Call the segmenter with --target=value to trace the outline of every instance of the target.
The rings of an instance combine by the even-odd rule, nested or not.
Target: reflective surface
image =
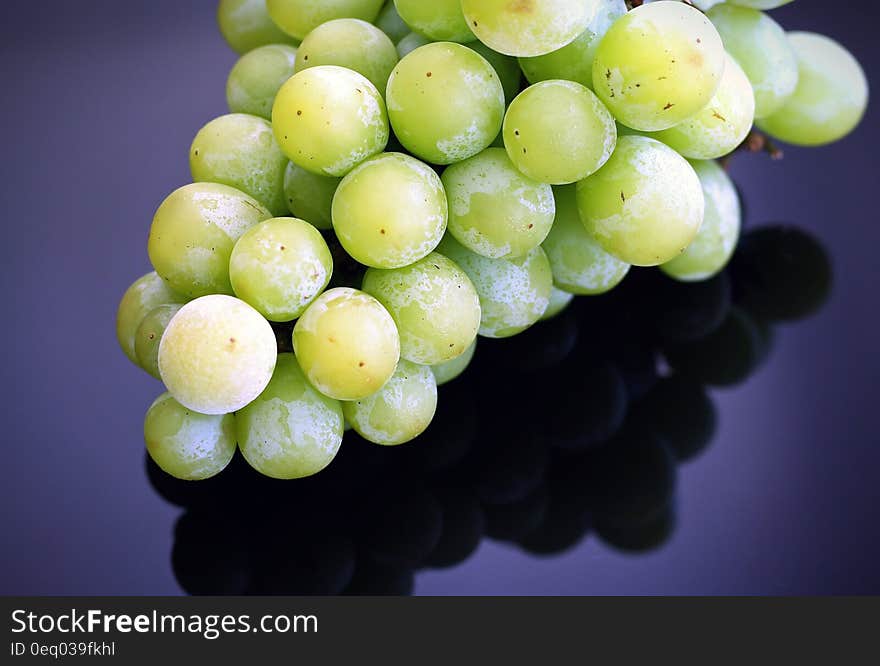
[[[748,234],[730,271],[702,286],[680,286],[651,271],[634,271],[617,293],[583,300],[558,318],[508,342],[482,341],[473,365],[463,377],[442,389],[437,422],[421,441],[394,450],[370,446],[350,433],[334,466],[314,479],[287,484],[256,477],[239,459],[216,480],[199,485],[179,484],[146,465],[141,434],[143,412],[162,387],[129,364],[114,344],[113,315],[123,288],[149,268],[144,247],[151,213],[166,194],[189,179],[186,161],[188,143],[205,121],[224,112],[223,84],[234,59],[215,30],[212,2],[98,2],[10,3],[0,45],[4,77],[14,86],[2,110],[6,159],[0,162],[6,241],[2,246],[9,305],[3,330],[7,451],[0,469],[4,547],[0,553],[0,594],[176,594],[184,592],[498,594],[880,592],[880,535],[874,515],[880,502],[880,439],[876,432],[878,227],[875,223],[877,112],[872,107],[860,131],[841,144],[818,150],[790,150],[782,164],[755,155],[735,158],[732,173],[745,195]],[[801,0],[775,14],[790,29],[819,29],[843,41],[871,69],[879,48],[859,33],[859,16],[824,11],[821,2]]]

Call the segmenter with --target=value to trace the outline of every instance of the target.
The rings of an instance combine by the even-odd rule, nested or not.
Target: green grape
[[[292,38],[280,30],[270,18],[267,11],[265,0],[220,0],[217,14],[217,18],[221,33],[231,48],[240,54],[244,54],[259,47],[270,44],[286,44],[295,42]]]
[[[504,111],[504,92],[495,70],[482,56],[467,47],[455,43],[442,42],[425,45],[411,52],[400,61],[390,77],[386,97],[391,124],[400,143],[416,156],[434,164],[449,164],[466,159],[485,149],[494,139],[501,128]]]
[[[625,262],[639,266],[652,266],[666,263],[684,251],[697,234],[704,216],[704,200],[699,178],[687,161],[666,145],[654,139],[640,136],[624,136],[619,139],[616,151],[601,170],[577,184],[577,201],[581,219],[587,230],[605,251]]]
[[[449,203],[449,232],[466,248],[488,258],[510,258],[524,256],[540,244],[548,234],[554,218],[555,208],[551,187],[533,180],[519,171],[502,148],[489,148],[475,156],[447,168],[442,177]]]
[[[793,32],[787,36],[798,58],[799,80],[795,92],[775,113],[758,122],[761,129],[787,143],[804,146],[824,145],[841,139],[854,130],[864,115],[869,98],[868,82],[860,64],[846,49],[830,38],[815,33]]]
[[[227,80],[226,91],[227,104],[231,112],[251,114],[270,120],[272,105],[280,87],[293,75],[297,51],[295,47],[279,44],[273,44],[258,48],[242,56],[232,69]]]
[[[339,400],[355,400],[365,398],[382,388],[392,375],[400,357],[400,339],[393,319],[386,309],[372,296],[352,288],[336,288],[327,291],[314,302],[297,322],[293,332],[293,344],[296,356],[310,383],[323,394]]]
[[[240,236],[252,226],[273,216],[257,200],[229,186],[212,183],[194,183],[180,188],[166,198],[155,214],[149,235],[148,248],[149,257],[157,273],[176,291],[191,298],[216,293],[233,294],[229,278],[229,259],[233,246]]]
[[[377,18],[384,0],[265,0],[269,15],[278,27],[289,35],[301,40],[305,38],[307,34],[320,25],[332,20],[342,18],[354,18],[372,22]]]
[[[475,354],[477,343],[476,337],[474,340],[463,353],[451,360],[431,366],[431,368],[438,386],[444,385],[460,376],[470,364]]]
[[[687,158],[706,160],[725,156],[737,148],[749,133],[754,119],[755,102],[751,84],[742,69],[733,58],[728,55],[723,76],[717,92],[707,107],[672,128],[651,134],[655,138],[665,143]]]
[[[396,48],[400,59],[402,59],[411,52],[420,47],[431,43],[431,40],[415,32],[411,32],[398,41]]]
[[[342,408],[346,419],[358,433],[368,441],[385,446],[395,446],[411,441],[423,432],[431,423],[437,407],[437,384],[431,368],[402,359],[388,382],[377,392],[365,398],[344,403]]]
[[[183,306],[179,304],[160,305],[152,310],[144,317],[135,334],[135,348],[138,364],[152,376],[157,379],[161,379],[158,366],[158,348],[165,329],[170,321]]]
[[[451,360],[465,352],[476,337],[480,324],[481,314],[479,296],[465,272],[449,259],[437,253],[432,253],[423,259],[409,266],[392,270],[368,269],[364,278],[362,289],[377,299],[393,317],[400,335],[401,357],[419,364],[432,365]]]
[[[645,131],[655,131],[670,128],[699,111],[709,103],[718,88],[724,67],[725,52],[720,36],[706,16],[698,10],[682,2],[665,0],[640,6],[614,22],[599,44],[593,64],[593,84],[596,93],[618,120],[630,127]]]
[[[388,118],[382,97],[373,84],[361,74],[339,66],[326,65],[306,69],[294,75],[281,88],[273,105],[272,120],[276,138],[282,150],[290,160],[302,168],[319,175],[341,177],[364,160],[384,150],[389,138]]]
[[[553,184],[567,184],[581,180],[598,170],[609,158],[613,152],[617,137],[615,122],[610,113],[591,90],[575,82],[558,80],[549,80],[532,85],[513,100],[505,117],[503,131],[505,145],[510,158],[519,170],[536,181]]]
[[[379,28],[396,44],[409,34],[411,30],[400,16],[394,4],[393,0],[387,0],[375,21],[375,25]]]
[[[336,65],[356,71],[366,77],[380,93],[384,93],[391,72],[398,61],[398,55],[394,43],[376,26],[358,19],[336,19],[318,26],[305,37],[298,50],[295,71],[299,72],[312,67],[324,65]]]
[[[501,54],[491,49],[478,40],[465,45],[476,52],[489,62],[495,71],[502,85],[504,91],[505,103],[509,104],[520,91],[521,71],[515,58]]]
[[[519,59],[519,64],[528,81],[534,84],[544,80],[559,79],[577,82],[591,89],[593,88],[592,69],[595,54],[601,39],[613,23],[627,12],[625,0],[601,0],[598,11],[586,30],[568,44],[559,49],[543,55]]]
[[[299,317],[310,303],[328,286],[333,268],[333,260],[329,249],[321,233],[307,222],[293,218],[275,218],[263,222],[252,228],[240,238],[233,249],[230,261],[230,280],[236,295],[254,308],[270,321],[285,322]]]
[[[158,364],[162,380],[175,399],[186,407],[204,414],[221,414],[235,412],[251,402],[261,393],[271,378],[276,363],[277,343],[272,327],[255,309],[238,299],[224,295],[208,295],[184,305],[167,326],[159,346]]]
[[[798,79],[798,66],[797,59],[782,27],[770,17],[757,10],[723,4],[712,9],[708,15],[722,37],[726,49],[742,68],[752,85],[755,98],[755,118],[762,118],[772,114],[794,93]]]
[[[394,0],[394,4],[400,17],[413,31],[424,35],[432,40],[465,43],[470,42],[476,39],[463,15],[460,0],[433,0],[429,2],[422,0]]]
[[[554,188],[556,203],[556,217],[551,231],[542,246],[548,256],[555,286],[571,294],[596,295],[610,291],[622,281],[629,271],[630,265],[616,258],[602,249],[586,230],[580,218],[575,185]]]
[[[600,0],[461,0],[461,8],[470,27],[478,39],[496,51],[507,55],[525,57],[542,55],[559,49],[569,43],[585,30],[594,17],[600,5]]]
[[[698,234],[682,255],[661,266],[661,270],[672,277],[684,281],[696,281],[708,279],[721,271],[728,262],[738,242],[741,223],[741,214],[739,198],[734,185],[724,170],[714,161],[692,161],[691,163],[700,180],[705,200],[705,213],[703,223]]]
[[[136,280],[125,292],[118,306],[116,322],[117,339],[120,347],[130,361],[139,366],[138,358],[135,347],[136,332],[141,323],[148,313],[159,306],[169,304],[182,304],[188,301],[186,297],[173,291],[163,279],[155,272],[151,272]]]
[[[728,0],[729,4],[738,6],[764,10],[773,9],[792,2],[792,0]]]
[[[144,436],[148,453],[155,463],[164,471],[174,477],[183,480],[204,480],[221,472],[233,458],[236,449],[235,428],[235,418],[232,414],[218,415],[207,415],[194,412],[181,405],[168,393],[164,393],[153,402],[146,415],[144,425]]]
[[[264,475],[278,479],[295,479],[314,475],[329,465],[337,454],[342,442],[343,432],[343,417],[340,403],[319,393],[308,382],[294,355],[286,353],[279,355],[273,376],[267,387],[255,400],[236,414],[236,430],[241,452],[251,466]]]
[[[290,162],[287,167],[284,182],[284,189],[290,213],[297,217],[307,221],[318,229],[332,229],[332,199],[342,179],[314,174]]]
[[[275,141],[271,124],[263,118],[251,115],[235,113],[222,116],[206,124],[195,137],[190,150],[190,168],[194,182],[213,182],[233,187],[253,197],[275,215],[286,214],[287,208],[283,187],[284,176],[287,160]]]
[[[546,311],[539,321],[545,321],[553,318],[566,309],[575,297],[572,293],[562,290],[554,286],[551,292],[550,300]]]
[[[349,173],[339,185],[333,200],[332,209],[333,227],[341,244],[353,258],[364,265],[389,269],[407,266],[428,255],[441,240],[447,224],[447,201],[442,182],[433,169],[413,157],[399,153],[385,153],[364,162]]]
[[[512,259],[490,259],[474,253],[460,245],[451,235],[447,234],[440,246],[439,251],[459,265],[471,280],[479,295],[482,313],[479,334],[491,338],[501,338],[513,336],[525,330],[537,322],[547,309],[552,288],[552,274],[547,256],[541,248],[537,247],[523,257]]]

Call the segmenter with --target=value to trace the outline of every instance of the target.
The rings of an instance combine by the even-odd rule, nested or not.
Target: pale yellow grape
[[[798,63],[784,30],[773,18],[757,10],[725,4],[712,8],[708,15],[722,37],[726,49],[742,68],[752,85],[755,97],[755,118],[761,118],[773,114],[793,94],[798,82]]]
[[[380,29],[396,44],[412,31],[399,15],[395,6],[393,0],[387,0],[385,4],[374,22],[376,26]]]
[[[178,312],[166,328],[159,347],[159,368],[162,380],[175,399],[186,407],[204,414],[221,414],[235,412],[251,402],[264,390],[272,375],[277,357],[277,342],[271,326],[255,309],[237,298],[224,295],[210,295],[191,301]]]
[[[599,44],[593,64],[593,84],[595,92],[616,118],[627,126],[643,131],[656,131],[672,127],[700,110],[710,102],[719,85],[724,68],[724,48],[719,34],[703,13],[683,2],[664,0],[640,6],[614,22]]]
[[[271,119],[272,105],[280,87],[293,75],[297,52],[295,47],[282,44],[271,44],[255,49],[241,57],[229,74],[226,87],[226,97],[228,106],[231,112],[252,114],[267,119]]]
[[[441,386],[459,377],[467,368],[470,364],[475,354],[477,343],[476,337],[469,347],[460,355],[449,361],[431,366],[437,385]]]
[[[446,195],[440,178],[431,167],[410,156],[400,153],[384,153],[362,163],[348,174],[339,185],[333,200],[332,211],[333,227],[341,244],[353,258],[364,265],[389,269],[410,265],[428,255],[442,239],[447,224],[448,210]]]
[[[783,141],[796,145],[815,146],[827,144],[843,138],[857,127],[864,115],[869,99],[868,81],[858,61],[842,46],[830,38],[815,33],[795,32],[787,36],[797,56],[799,65],[799,81],[795,91],[775,113],[759,122],[760,128]]]
[[[136,331],[147,314],[157,307],[169,304],[183,304],[188,300],[185,296],[173,291],[165,281],[155,272],[150,272],[137,280],[127,289],[122,298],[117,309],[116,326],[117,339],[121,349],[133,364],[139,365],[135,347],[135,341]]]
[[[625,0],[601,0],[595,16],[587,28],[575,39],[561,48],[543,55],[519,59],[519,64],[528,81],[533,84],[544,80],[559,79],[576,82],[593,89],[592,70],[595,54],[601,39],[615,21],[627,12]]]
[[[498,52],[508,55],[525,57],[541,55],[557,50],[569,43],[585,30],[595,15],[600,5],[600,0],[461,0],[461,7],[469,26],[479,40]]]
[[[725,156],[737,148],[748,134],[753,124],[755,104],[752,86],[742,69],[733,58],[728,55],[723,76],[718,90],[709,105],[694,115],[669,129],[654,133],[653,137],[662,141],[687,158],[706,160]]]
[[[266,0],[220,0],[217,13],[217,18],[221,33],[226,41],[236,52],[243,54],[262,46],[270,44],[281,44],[294,43],[293,39],[278,28],[268,15],[266,4]]]
[[[413,30],[435,41],[446,41],[464,43],[470,42],[476,39],[467,22],[462,12],[460,0],[432,0],[428,3],[424,0],[394,0],[397,11],[404,22]]]
[[[183,480],[204,480],[221,472],[233,458],[236,449],[235,428],[235,418],[232,414],[218,415],[207,415],[194,412],[181,405],[168,393],[164,393],[153,402],[146,415],[144,425],[144,436],[148,453],[155,463],[164,471],[174,477]]]
[[[251,466],[264,475],[278,479],[295,479],[314,475],[329,465],[339,451],[343,435],[343,417],[340,403],[319,393],[308,382],[293,354],[279,354],[274,374],[269,384],[257,399],[236,414],[236,428],[239,447],[244,457]]]
[[[259,202],[241,191],[225,185],[210,183],[194,183],[180,188],[167,197],[155,214],[149,235],[148,248],[149,257],[157,273],[176,291],[191,298],[217,293],[233,294],[229,278],[229,258],[234,244],[247,229],[272,216]]]
[[[345,287],[328,290],[311,305],[297,322],[293,334],[293,343],[296,356],[310,383],[323,394],[339,400],[357,400],[375,393],[391,378],[400,357],[400,339],[393,319],[386,309],[373,297],[361,291]]]
[[[504,90],[492,65],[479,54],[463,45],[446,42],[437,42],[417,48],[402,59],[395,68],[389,80],[386,96],[390,121],[398,140],[409,151],[418,157],[434,164],[451,164],[475,155],[491,144],[501,128],[505,106]]]
[[[466,248],[488,258],[511,258],[525,255],[540,244],[549,232],[555,212],[552,187],[535,181],[518,171],[504,150],[499,148],[488,148],[476,156],[446,168],[442,177],[449,203],[449,232]]]
[[[467,47],[476,52],[489,62],[495,71],[502,85],[504,91],[505,101],[508,105],[519,93],[522,74],[516,59],[510,56],[498,53],[479,41],[474,41],[466,44]]]
[[[303,219],[319,229],[332,229],[332,200],[340,182],[341,178],[318,175],[304,169],[289,161],[285,174],[284,187],[289,211],[296,217]]]
[[[230,261],[230,279],[236,295],[271,321],[284,322],[298,318],[306,308],[327,286],[332,275],[333,261],[329,248],[319,231],[307,222],[294,218],[274,218],[258,224],[242,236],[234,247]]]
[[[399,41],[396,46],[399,58],[402,59],[407,55],[416,49],[427,44],[432,43],[430,39],[414,32],[410,32]]]
[[[581,219],[587,230],[604,250],[624,262],[639,266],[652,266],[666,263],[683,252],[696,236],[703,219],[705,203],[699,178],[684,158],[663,143],[651,138],[639,136],[624,136],[619,139],[616,151],[603,168],[577,185],[577,199]]]
[[[611,114],[592,91],[578,83],[560,80],[549,80],[532,85],[513,100],[507,112],[504,123],[504,143],[509,156],[519,170],[536,181],[553,184],[567,184],[581,180],[599,169],[609,158],[613,152],[617,137],[615,122]]]
[[[392,270],[369,269],[364,277],[362,289],[380,301],[394,318],[401,340],[401,357],[418,364],[433,365],[450,360],[464,353],[477,336],[481,318],[479,297],[467,274],[451,260],[437,253],[432,253],[423,259],[409,266]]]
[[[580,219],[575,185],[554,188],[556,203],[556,217],[550,233],[542,246],[548,256],[555,286],[572,294],[595,295],[609,291],[619,284],[630,270],[630,264],[620,260],[605,251],[587,231]]]
[[[273,105],[272,122],[276,138],[284,154],[298,166],[318,175],[341,177],[364,160],[384,150],[389,137],[389,125],[382,96],[369,80],[357,72],[338,66],[326,65],[306,69],[294,75],[281,88]]]
[[[402,359],[392,377],[379,391],[368,397],[343,403],[343,411],[345,418],[360,435],[370,442],[385,446],[396,446],[413,440],[429,426],[435,414],[437,403],[437,384],[430,367],[413,363]]]
[[[266,119],[248,114],[234,113],[219,117],[206,124],[195,137],[190,150],[190,168],[194,182],[210,182],[228,185],[248,194],[260,202],[274,215],[281,215],[287,212],[283,183],[287,160],[275,140],[271,125]]]
[[[440,246],[439,251],[460,266],[470,278],[479,295],[482,313],[479,334],[491,338],[501,338],[513,336],[525,330],[537,322],[547,309],[552,288],[552,273],[546,254],[539,246],[524,256],[513,259],[490,259],[474,253],[460,245],[451,235],[447,234]]]
[[[157,379],[161,379],[158,367],[158,351],[160,342],[165,329],[176,313],[181,309],[182,305],[174,304],[172,305],[161,305],[151,311],[144,317],[135,334],[135,348],[138,364],[152,376]]]
[[[320,25],[328,21],[341,18],[355,18],[370,22],[376,19],[383,4],[383,0],[265,0],[269,16],[282,31],[302,41],[307,34]]]
[[[398,61],[397,49],[391,39],[375,26],[359,19],[336,19],[318,26],[306,36],[298,49],[296,63],[296,73],[311,67],[323,65],[336,65],[356,71],[369,79],[380,93],[384,92],[391,72]]]
[[[724,170],[714,161],[692,161],[691,164],[700,179],[705,199],[705,210],[704,221],[698,234],[682,255],[661,266],[661,270],[672,277],[684,281],[696,281],[708,279],[722,270],[728,262],[734,251],[738,242],[741,224],[741,214],[739,198],[733,183]]]
[[[551,292],[550,300],[546,311],[539,321],[545,321],[553,318],[565,310],[576,296],[571,293],[558,288],[554,286]]]

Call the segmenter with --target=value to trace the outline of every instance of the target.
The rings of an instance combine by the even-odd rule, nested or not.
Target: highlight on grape
[[[740,240],[740,196],[723,166],[734,152],[779,141],[796,146],[819,146],[843,139],[859,125],[870,95],[864,71],[845,47],[819,33],[786,31],[767,11],[794,0],[386,0],[220,0],[217,17],[224,40],[241,56],[226,80],[227,105],[195,135],[188,155],[193,182],[170,193],[154,214],[147,249],[154,271],[134,281],[119,303],[116,336],[127,358],[166,385],[145,416],[146,451],[160,468],[177,479],[200,480],[219,474],[237,453],[265,476],[288,480],[314,475],[332,462],[350,428],[377,446],[397,446],[417,439],[428,427],[443,396],[437,386],[457,378],[479,352],[477,338],[510,338],[567,308],[575,296],[587,298],[607,292],[638,271],[655,269],[685,283],[709,280],[725,268]]]

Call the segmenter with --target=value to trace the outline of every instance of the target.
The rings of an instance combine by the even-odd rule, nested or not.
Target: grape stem
[[[769,137],[759,131],[752,129],[740,145],[732,152],[720,160],[721,164],[725,169],[729,169],[729,164],[735,154],[743,151],[751,153],[765,152],[772,160],[777,161],[783,159],[784,153]]]

